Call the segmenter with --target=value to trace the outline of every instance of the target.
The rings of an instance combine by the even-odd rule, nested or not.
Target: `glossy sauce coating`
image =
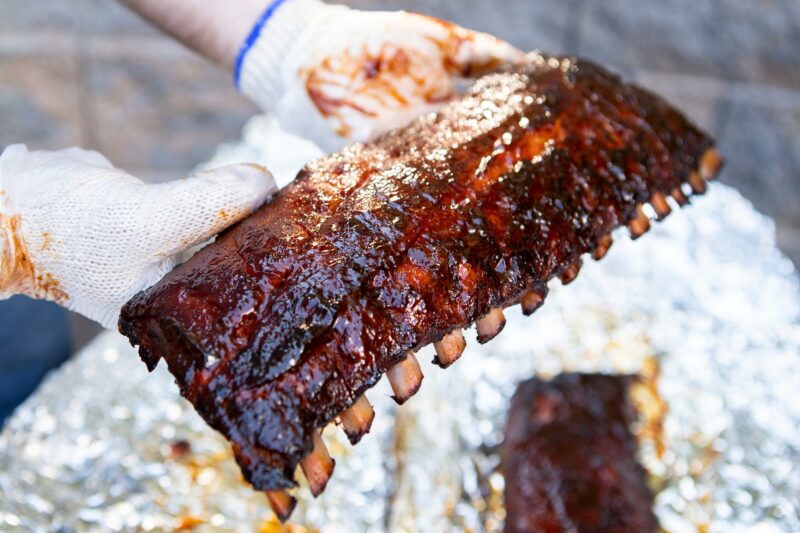
[[[585,533],[644,533],[657,531],[657,522],[652,510],[653,498],[646,484],[646,472],[636,461],[637,441],[629,429],[635,418],[635,411],[627,397],[632,377],[568,373],[559,375],[551,381],[532,379],[520,384],[511,402],[502,452],[502,467],[505,477],[506,533],[540,533],[578,532]]]
[[[454,328],[465,327],[494,308],[515,304],[529,289],[544,291],[547,280],[560,275],[583,254],[594,249],[605,234],[635,216],[637,206],[658,191],[667,193],[684,182],[711,141],[664,102],[588,62],[531,55],[525,64],[483,78],[464,96],[441,110],[366,145],[357,144],[310,164],[269,203],[167,275],[155,286],[135,296],[122,310],[120,328],[140,350],[141,357],[151,369],[164,357],[184,394],[208,423],[229,438],[246,479],[259,490],[292,486],[294,468],[311,447],[311,432],[325,425],[354,402],[408,352],[438,340]]]

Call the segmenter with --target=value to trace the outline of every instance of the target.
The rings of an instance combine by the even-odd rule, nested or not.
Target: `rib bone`
[[[707,189],[707,183],[705,179],[696,171],[690,172],[688,183],[691,185],[692,191],[696,194],[704,194]]]
[[[609,249],[613,243],[613,239],[610,233],[602,237],[599,242],[592,254],[593,259],[598,260],[602,259],[607,253]]]
[[[433,362],[443,368],[446,368],[456,361],[462,354],[466,346],[466,342],[463,333],[462,329],[457,329],[443,337],[441,341],[434,343],[436,354]]]
[[[573,263],[561,274],[560,278],[563,285],[567,285],[573,281],[577,276],[579,272],[582,265],[582,261],[583,260],[579,259]]]
[[[422,382],[423,376],[419,363],[414,353],[409,351],[406,358],[388,370],[386,373],[394,394],[395,401],[400,405],[404,403],[417,392]]]
[[[280,521],[281,522],[285,522],[292,513],[297,503],[296,499],[284,490],[278,490],[274,491],[266,491],[266,495],[270,506],[272,510]]]
[[[680,187],[675,187],[670,194],[673,198],[678,204],[678,205],[682,207],[688,204],[689,200],[683,192]]]
[[[711,180],[715,179],[722,165],[722,159],[718,150],[713,148],[706,151],[701,157],[699,165],[699,170],[700,176],[707,180]]]
[[[323,492],[332,473],[335,465],[335,461],[331,457],[321,437],[321,431],[315,431],[312,435],[312,439],[313,447],[311,452],[301,460],[300,465],[308,483],[312,495],[316,497]]]
[[[356,444],[370,430],[375,414],[373,409],[366,396],[362,395],[354,404],[339,415],[339,419],[351,444]]]
[[[522,311],[524,315],[528,316],[534,313],[542,304],[544,300],[544,296],[536,291],[530,291],[524,295],[521,300]]]
[[[483,344],[492,339],[500,333],[504,327],[506,322],[502,308],[497,307],[490,310],[488,314],[476,321],[477,337],[478,342]]]
[[[636,217],[629,221],[628,224],[631,234],[631,238],[635,240],[645,233],[650,229],[650,223],[647,216],[644,212],[640,204],[636,209]]]
[[[657,192],[651,196],[650,203],[654,209],[656,213],[659,220],[663,220],[666,216],[670,214],[671,209],[663,193]]]

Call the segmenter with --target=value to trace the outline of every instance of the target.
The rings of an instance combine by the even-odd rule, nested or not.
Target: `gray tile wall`
[[[0,4],[0,112],[4,127],[0,129],[0,146],[15,142],[25,142],[34,147],[51,149],[75,145],[99,150],[116,164],[147,179],[161,180],[179,177],[207,158],[218,144],[238,137],[243,123],[256,111],[255,107],[233,89],[230,74],[219,69],[162,35],[112,0],[72,0],[68,2],[51,2],[43,0],[3,0]]]

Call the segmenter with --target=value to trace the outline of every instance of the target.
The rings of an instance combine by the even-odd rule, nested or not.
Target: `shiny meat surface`
[[[355,402],[410,351],[439,340],[451,330],[466,327],[495,308],[516,304],[531,291],[544,295],[547,281],[575,269],[581,255],[594,250],[613,228],[634,220],[641,205],[658,192],[666,194],[687,181],[712,141],[661,99],[623,82],[600,67],[584,61],[531,55],[525,64],[482,78],[466,95],[441,110],[366,145],[357,144],[308,165],[276,198],[129,302],[122,311],[119,325],[151,369],[163,357],[185,396],[209,424],[230,439],[244,475],[258,490],[293,487],[295,467],[312,448],[312,435]]]
[[[637,443],[629,428],[636,414],[627,397],[632,377],[583,374],[562,374],[550,381],[531,379],[520,384],[511,402],[502,454],[502,466],[505,477],[506,533],[556,532],[643,533],[657,531],[657,521],[652,510],[653,498],[646,484],[646,472],[636,461]]]

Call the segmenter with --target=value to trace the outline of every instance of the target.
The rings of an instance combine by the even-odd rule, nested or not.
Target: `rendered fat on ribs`
[[[649,215],[667,216],[674,201],[683,204],[692,192],[701,193],[721,164],[711,140],[661,99],[586,61],[530,54],[525,63],[482,78],[465,95],[439,111],[367,144],[357,144],[307,165],[274,199],[174,270],[154,286],[136,295],[121,311],[120,326],[151,370],[163,357],[183,393],[204,419],[229,439],[247,481],[285,504],[272,503],[288,513],[291,499],[278,490],[294,486],[294,468],[300,463],[315,495],[323,489],[333,467],[318,431],[337,417],[354,443],[369,429],[373,410],[363,394],[386,373],[400,403],[418,389],[423,376],[413,351],[434,342],[440,366],[452,364],[465,348],[461,330],[475,322],[479,341],[486,342],[503,328],[503,308],[519,303],[528,315],[543,302],[548,281],[558,276],[565,284],[576,277],[585,253],[601,258],[611,244],[610,231],[626,224],[635,238],[649,229]]]
[[[501,456],[505,479],[506,533],[555,533],[569,531],[608,533],[637,533],[656,532],[658,524],[652,510],[653,497],[646,484],[646,472],[636,459],[638,443],[630,428],[637,415],[627,396],[633,377],[566,373],[548,381],[533,379],[521,383],[512,398]]]

